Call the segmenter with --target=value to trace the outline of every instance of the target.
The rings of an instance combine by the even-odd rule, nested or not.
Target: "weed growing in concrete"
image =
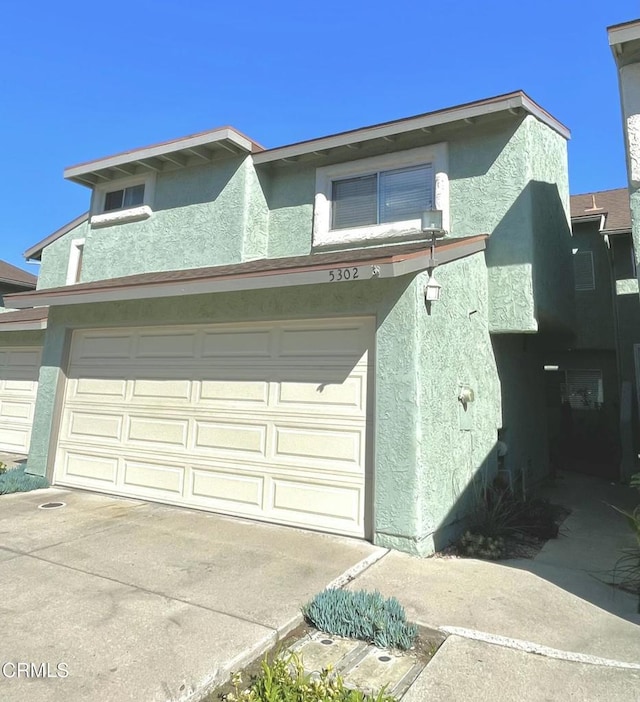
[[[244,689],[242,675],[236,672],[231,680],[235,691],[227,694],[224,699],[228,702],[397,702],[396,698],[385,694],[384,690],[373,696],[345,687],[343,679],[329,668],[315,674],[306,674],[301,657],[294,653],[289,653],[285,656],[279,656],[270,663],[266,657],[262,662],[260,673],[248,688]]]
[[[351,591],[336,589],[327,589],[316,596],[301,609],[306,621],[322,631],[347,638],[353,638],[372,643],[381,648],[395,648],[406,650],[412,646],[417,636],[418,630],[416,625],[407,622],[404,610],[396,598],[385,599],[379,592]]]

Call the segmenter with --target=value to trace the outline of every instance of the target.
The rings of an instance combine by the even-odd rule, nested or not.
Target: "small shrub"
[[[296,653],[290,653],[283,657],[277,657],[270,665],[267,658],[262,661],[260,674],[247,689],[242,689],[243,681],[240,673],[235,673],[232,678],[234,692],[227,694],[224,699],[228,702],[397,702],[395,698],[385,694],[384,690],[373,696],[346,687],[341,677],[332,673],[330,669],[325,669],[318,674],[310,675],[305,673],[302,659]]]
[[[505,543],[503,537],[495,537],[485,536],[467,531],[461,538],[456,547],[456,551],[460,556],[492,560],[496,560],[502,558],[505,553]]]
[[[1,461],[0,462],[0,475],[1,475],[7,472],[7,465]]]
[[[514,536],[518,534],[543,539],[556,538],[559,532],[558,519],[558,509],[545,500],[537,498],[519,498],[506,486],[497,482],[483,490],[479,497],[471,519],[470,529],[471,533],[493,538]]]
[[[403,608],[396,598],[384,599],[380,592],[354,591],[335,589],[328,589],[315,596],[313,600],[301,608],[305,619],[319,630],[347,638],[353,638],[366,641],[382,648],[395,648],[406,650],[412,646],[417,636],[417,625],[408,622]]]
[[[47,479],[41,476],[26,474],[24,465],[14,469],[8,470],[0,475],[0,495],[18,492],[25,492],[41,488],[45,488],[49,486]]]

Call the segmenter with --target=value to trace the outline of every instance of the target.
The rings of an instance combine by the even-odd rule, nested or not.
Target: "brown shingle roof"
[[[0,283],[6,283],[30,289],[35,288],[37,280],[36,276],[28,272],[14,266],[4,261],[0,261]]]
[[[0,332],[2,329],[3,325],[14,325],[17,323],[22,323],[43,321],[47,320],[49,308],[47,307],[37,307],[29,309],[18,310],[0,313]]]
[[[604,215],[605,219],[603,231],[631,231],[631,220],[629,194],[627,188],[619,188],[610,190],[574,195],[570,197],[571,215],[572,220],[578,220],[583,217],[590,216]]]
[[[334,267],[353,266],[365,264],[392,264],[418,257],[428,258],[430,249],[428,240],[368,249],[349,250],[273,259],[262,259],[241,263],[201,268],[154,272],[63,286],[10,295],[6,298],[7,304],[22,308],[33,305],[50,305],[53,298],[69,300],[88,294],[123,291],[128,294],[133,289],[153,288],[158,285],[170,285],[176,295],[184,295],[187,284],[201,282],[303,273],[315,270],[326,271]],[[460,238],[439,240],[436,244],[438,252],[458,252],[447,260],[470,254],[464,248],[470,245],[478,245],[478,251],[485,248],[486,234]],[[145,295],[140,294],[135,297],[139,299]],[[135,299],[128,296],[121,299]],[[445,261],[441,255],[441,263]]]

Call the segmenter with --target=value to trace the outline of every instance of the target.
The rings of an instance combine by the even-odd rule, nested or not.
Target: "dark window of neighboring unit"
[[[593,255],[591,251],[577,251],[573,256],[574,278],[575,291],[589,291],[595,289],[595,277],[594,270]]]

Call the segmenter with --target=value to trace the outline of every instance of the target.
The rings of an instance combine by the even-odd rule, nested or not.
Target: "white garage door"
[[[374,328],[370,319],[335,319],[246,325],[220,325],[74,331],[56,460],[55,483],[329,531],[363,536],[367,419],[367,374]]]
[[[41,354],[40,347],[0,347],[0,450],[15,453],[27,453],[29,448],[36,397]]]

